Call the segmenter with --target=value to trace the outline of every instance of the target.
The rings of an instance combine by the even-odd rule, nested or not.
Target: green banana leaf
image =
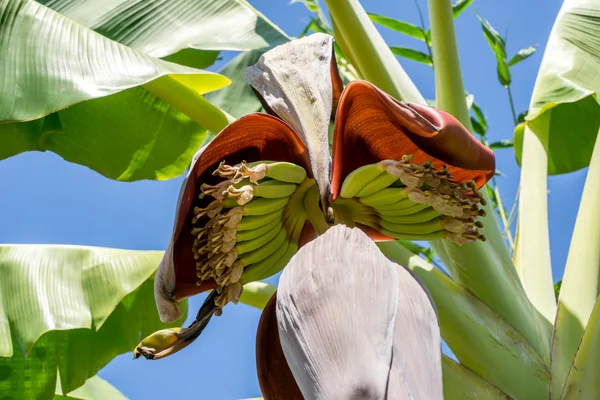
[[[65,400],[69,399],[86,400],[102,400],[106,399],[115,400],[126,400],[127,398],[105,380],[96,375],[87,380],[84,385],[81,386],[67,395],[64,395],[60,386],[60,380],[57,380],[56,392],[55,393],[54,400]]]
[[[548,174],[558,174],[571,172],[588,166],[600,124],[600,107],[595,99],[600,89],[600,76],[597,72],[600,68],[600,3],[594,0],[565,0],[556,20],[547,45],[536,83],[527,117],[527,125],[540,140],[548,154]]]
[[[108,39],[31,0],[6,0],[0,4],[0,18],[4,21],[0,26],[0,69],[5,72],[0,76],[0,82],[4,95],[0,100],[0,160],[25,151],[53,151],[69,161],[85,165],[110,178],[124,180],[151,179],[168,179],[181,174],[187,168],[190,159],[206,138],[206,127],[225,126],[228,119],[219,110],[215,116],[214,107],[202,99],[201,95],[227,85],[230,80],[220,75],[159,60]],[[206,109],[208,117],[205,121],[194,120],[140,86],[152,81],[154,91],[158,87],[176,92],[185,92],[198,101],[194,119]]]
[[[3,22],[0,26],[0,52],[3,56],[0,60],[0,69],[4,71],[0,79],[4,94],[0,109],[0,121],[28,121],[42,117],[50,113],[87,100],[104,97],[160,78],[172,73],[173,80],[187,86],[200,95],[229,85],[229,80],[217,74],[190,68],[156,59],[134,49],[108,39],[31,0],[6,0],[1,9]],[[192,78],[184,76],[193,74]]]
[[[394,55],[431,66],[433,66],[433,61],[430,55],[424,53],[416,50],[404,47],[390,46],[391,51]]]
[[[266,51],[266,49],[245,52],[240,54],[233,59],[218,72],[229,78],[232,83],[224,89],[207,94],[205,98],[213,104],[236,118],[252,113],[260,111],[262,106],[249,84],[245,80],[244,72],[246,68],[257,63],[260,56]]]
[[[0,393],[17,398],[52,398],[56,391],[57,377],[60,371],[60,385],[65,394],[81,386],[117,355],[132,351],[140,339],[166,326],[159,319],[153,299],[153,274],[162,256],[161,251],[136,251],[91,247],[56,245],[1,245],[0,250],[0,348]],[[181,326],[187,310],[184,304],[184,317],[170,326]]]
[[[289,39],[281,30],[244,0],[146,0],[142,2],[138,0],[113,0],[109,2],[105,0],[42,0],[41,3],[113,40],[139,50],[154,57],[163,57],[186,48],[209,50],[253,50],[285,42]]]

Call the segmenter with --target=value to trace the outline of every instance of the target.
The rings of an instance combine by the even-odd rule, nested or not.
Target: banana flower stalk
[[[161,320],[167,323],[179,317],[178,301],[203,291],[212,290],[192,326],[174,334],[182,340],[171,346],[179,350],[197,337],[213,315],[220,315],[226,303],[238,301],[244,284],[264,279],[282,270],[301,247],[336,224],[359,228],[375,240],[421,240],[446,239],[461,244],[486,238],[480,233],[483,199],[478,191],[492,176],[495,170],[494,154],[481,144],[452,116],[434,108],[400,102],[366,81],[353,81],[344,88],[335,63],[332,37],[325,34],[314,34],[277,47],[264,54],[257,64],[247,69],[246,77],[271,115],[256,113],[241,118],[228,126],[195,155],[179,196],[172,239],[157,272],[155,283],[155,297]],[[139,354],[156,359],[157,354],[146,348]],[[334,122],[331,152],[329,140],[329,129],[332,118]],[[173,354],[163,350],[159,354]]]

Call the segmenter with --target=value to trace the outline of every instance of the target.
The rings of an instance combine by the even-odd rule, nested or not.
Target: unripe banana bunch
[[[315,186],[314,179],[307,178],[306,170],[302,167],[288,162],[261,161],[249,164],[245,162],[229,167],[224,160],[212,174],[223,180],[215,185],[201,184],[198,202],[205,201],[207,197],[215,198],[206,207],[196,206],[193,211],[191,234],[194,238],[192,249],[194,254],[198,286],[210,279],[214,280],[218,294],[214,301],[219,313],[221,308],[229,302],[237,303],[244,283],[260,280],[279,272],[297,251],[301,234],[308,217],[304,207],[304,200],[308,195],[309,189]]]
[[[483,227],[483,223],[475,219],[480,216],[485,216],[485,211],[478,206],[485,205],[485,201],[480,194],[474,181],[456,182],[447,168],[438,171],[429,160],[421,164],[412,163],[413,155],[404,155],[400,161],[386,160],[358,168],[348,175],[342,185],[339,198],[332,205],[334,209],[344,207],[343,213],[350,214],[350,218],[343,214],[347,225],[353,226],[352,222],[367,226],[390,238],[406,240],[424,240],[447,239],[460,245],[477,240],[486,240],[484,235],[477,229]]]
[[[198,336],[213,315],[218,315],[228,302],[238,302],[245,283],[264,279],[280,271],[302,246],[337,223],[359,227],[375,240],[416,240],[447,239],[460,244],[486,239],[481,232],[484,200],[478,191],[493,175],[495,170],[494,154],[479,142],[452,116],[435,108],[400,102],[365,81],[353,81],[344,88],[333,57],[333,37],[323,34],[315,34],[279,46],[265,53],[256,65],[247,69],[246,76],[270,114],[254,113],[236,120],[220,132],[213,141],[195,155],[178,200],[173,235],[155,277],[155,297],[161,320],[168,323],[180,317],[178,301],[204,291],[211,291],[192,325],[178,333],[176,337],[185,337],[185,345]],[[330,152],[329,129],[332,117],[335,121]],[[152,351],[139,352],[151,358]],[[181,349],[181,338],[173,348]]]

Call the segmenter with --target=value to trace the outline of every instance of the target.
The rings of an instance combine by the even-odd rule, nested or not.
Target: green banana
[[[244,267],[258,262],[265,259],[270,255],[277,251],[277,250],[285,240],[287,232],[286,232],[285,228],[282,228],[275,237],[263,246],[245,254],[240,257],[239,259]]]
[[[423,223],[415,224],[397,224],[389,222],[385,220],[380,220],[379,225],[386,230],[395,232],[399,233],[416,234],[427,234],[442,230],[443,230],[441,218],[437,218]]]
[[[302,231],[306,221],[305,219],[301,219],[295,221],[292,225],[291,237],[288,241],[289,243],[284,254],[277,262],[273,264],[269,267],[264,270],[264,274],[259,277],[259,281],[277,273],[283,269],[289,262],[293,256],[297,253],[299,246],[299,242]]]
[[[238,255],[244,254],[255,250],[259,249],[264,246],[276,237],[283,228],[281,221],[277,221],[278,223],[275,227],[261,236],[255,238],[251,240],[239,242],[234,248]]]
[[[240,231],[236,234],[236,242],[241,242],[250,240],[255,239],[259,237],[264,235],[274,229],[279,225],[281,225],[281,221],[278,219],[274,219],[267,223],[262,226],[255,229],[250,230]]]
[[[227,198],[223,200],[223,207],[226,208],[242,207],[242,216],[255,216],[269,214],[285,207],[288,202],[289,198],[285,197],[286,198],[278,198],[274,199],[262,198],[254,199],[243,206],[239,206],[235,198]]]
[[[271,269],[271,267],[280,263],[284,262],[282,259],[288,248],[291,244],[287,237],[277,250],[264,259],[245,268],[241,280],[242,284],[255,281],[259,281],[270,276],[267,272]],[[286,265],[287,261],[285,261]]]
[[[381,215],[381,219],[391,223],[398,224],[417,224],[426,222],[438,217],[443,214],[430,207],[423,210],[417,212],[413,214],[395,216],[385,215]]]
[[[410,215],[426,209],[431,208],[429,204],[421,204],[415,203],[407,199],[406,199],[392,205],[376,209],[377,213],[381,216],[397,216]]]
[[[287,197],[293,194],[296,189],[297,189],[298,185],[291,183],[283,182],[279,180],[269,180],[262,182],[258,185],[253,187],[254,195],[258,197],[271,198],[276,198]]]
[[[245,179],[232,186],[236,189],[233,193],[237,192],[240,193],[245,190],[250,190],[250,192],[253,197],[276,198],[287,197],[294,193],[298,185],[271,179],[260,181],[259,184],[249,184],[246,179]]]
[[[293,256],[298,252],[299,246],[298,242],[290,241],[283,256],[275,263],[271,265],[267,270],[266,268],[264,275],[261,276],[259,280],[266,279],[266,278],[275,274],[284,269],[290,261]]]
[[[356,194],[356,197],[364,197],[375,193],[388,187],[394,183],[400,180],[395,176],[386,172],[381,174],[377,177],[368,183]]]
[[[377,163],[375,164],[370,164],[360,167],[353,171],[345,178],[340,191],[340,196],[346,198],[351,198],[356,196],[363,187],[370,182],[386,171],[385,166],[381,163]]]
[[[238,232],[246,231],[250,230],[254,230],[272,222],[273,221],[281,219],[284,209],[284,207],[271,213],[255,216],[247,216],[242,218],[237,227]]]
[[[255,168],[264,165],[265,171],[265,176],[279,181],[300,184],[306,179],[307,175],[306,170],[301,166],[288,162],[264,161],[260,161],[247,164],[248,168]]]
[[[378,230],[379,226],[377,217],[369,215],[357,215],[353,220],[353,222],[368,226],[374,229]]]
[[[358,199],[362,204],[376,208],[393,204],[407,198],[406,192],[404,188],[387,188],[375,193]]]
[[[319,198],[318,189],[316,185],[312,185],[307,191],[303,198],[303,203],[305,212],[313,227],[318,234],[323,234],[329,227],[319,206]]]

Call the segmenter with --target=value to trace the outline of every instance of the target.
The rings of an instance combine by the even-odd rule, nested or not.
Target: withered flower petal
[[[335,64],[333,45],[333,36],[317,33],[298,40],[278,46],[261,56],[257,64],[246,69],[246,78],[258,94],[265,108],[279,116],[295,130],[307,146],[312,169],[321,198],[322,208],[326,209],[329,194],[330,172],[330,162],[328,133],[331,116],[335,111],[343,85]]]

